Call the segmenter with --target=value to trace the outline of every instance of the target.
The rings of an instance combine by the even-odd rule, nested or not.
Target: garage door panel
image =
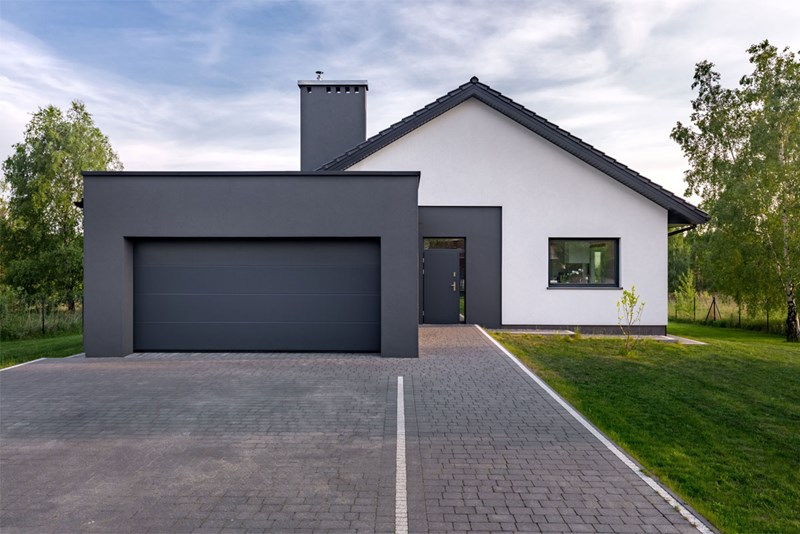
[[[373,265],[355,265],[222,265],[206,266],[184,265],[142,265],[137,272],[137,286],[146,287],[148,292],[222,294],[235,293],[374,293],[380,290],[379,270]]]
[[[287,350],[316,351],[380,351],[380,242],[376,239],[167,239],[151,240],[139,239],[134,244],[134,349],[140,351],[227,351],[234,350],[257,351]]]
[[[209,295],[155,294],[138,295],[134,321],[141,323],[174,322],[176,318],[181,318],[181,322],[217,322],[221,323],[244,322],[341,322],[344,317],[349,321],[362,322],[373,322],[380,313],[380,295],[344,294],[310,295],[214,295],[213,304],[209,304]]]
[[[161,265],[281,265],[304,264],[312,265],[325,264],[329,265],[342,264],[346,265],[365,264],[379,265],[380,259],[374,248],[363,246],[367,241],[377,244],[377,240],[361,239],[306,239],[177,239],[139,240],[147,246],[137,248],[137,261],[142,265],[156,264]]]
[[[138,346],[159,346],[158,351],[213,351],[217,352],[238,351],[255,351],[266,350],[259,347],[269,347],[268,351],[303,351],[376,352],[380,344],[380,323],[359,324],[355,323],[330,323],[313,325],[306,323],[260,324],[235,323],[231,324],[209,323],[186,323],[182,324],[153,324],[136,331],[134,343]],[[301,346],[297,343],[300,339],[304,340]]]

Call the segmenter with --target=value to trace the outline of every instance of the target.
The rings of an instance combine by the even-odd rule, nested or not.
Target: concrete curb
[[[643,473],[640,467],[598,429],[556,392],[519,360],[492,337],[482,328],[476,325],[476,327],[488,340],[514,363],[563,408],[605,446],[611,452],[618,458],[644,482],[649,486],[671,506],[683,516],[690,524],[703,534],[711,534],[715,532],[707,524],[691,511],[668,490],[651,477]]]
[[[61,358],[47,358],[45,357],[32,360],[1,369],[0,368],[0,372],[12,369],[18,367],[44,360],[51,359],[55,360],[58,359],[70,359],[80,357],[84,357],[86,353],[79,353]]]
[[[1,369],[0,368],[0,372],[1,372],[16,368],[33,363],[47,359],[48,358],[38,358],[40,359],[32,360],[18,364],[8,367]]]

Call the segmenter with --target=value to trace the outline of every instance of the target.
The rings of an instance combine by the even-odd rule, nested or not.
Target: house
[[[620,290],[634,286],[646,304],[638,332],[663,335],[667,322],[667,229],[704,223],[708,216],[697,208],[474,78],[370,139],[365,139],[367,81],[301,81],[301,172],[85,172],[85,349],[87,356],[123,356],[135,351],[360,351],[392,356],[417,356],[417,325],[472,323],[489,327],[580,328],[586,332],[616,332]]]

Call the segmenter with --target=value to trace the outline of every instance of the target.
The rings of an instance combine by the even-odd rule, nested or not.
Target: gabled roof
[[[469,99],[474,98],[512,119],[533,132],[668,210],[668,224],[700,224],[709,220],[706,213],[566,131],[479,81],[476,76],[466,83],[409,116],[394,124],[323,166],[319,170],[345,170],[419,127]]]

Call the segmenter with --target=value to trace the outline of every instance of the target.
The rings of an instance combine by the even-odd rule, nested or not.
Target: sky
[[[5,159],[22,136],[33,111],[51,104],[66,109],[72,100],[82,100],[117,152],[126,170],[299,170],[299,80],[313,79],[315,71],[323,70],[325,79],[368,79],[368,137],[475,77],[678,195],[684,193],[683,172],[688,167],[679,148],[668,136],[677,121],[689,121],[693,66],[704,59],[715,63],[726,86],[733,86],[750,70],[746,48],[765,39],[780,48],[800,49],[800,3],[795,0],[575,0],[523,1],[255,0],[0,0],[0,158]]]

